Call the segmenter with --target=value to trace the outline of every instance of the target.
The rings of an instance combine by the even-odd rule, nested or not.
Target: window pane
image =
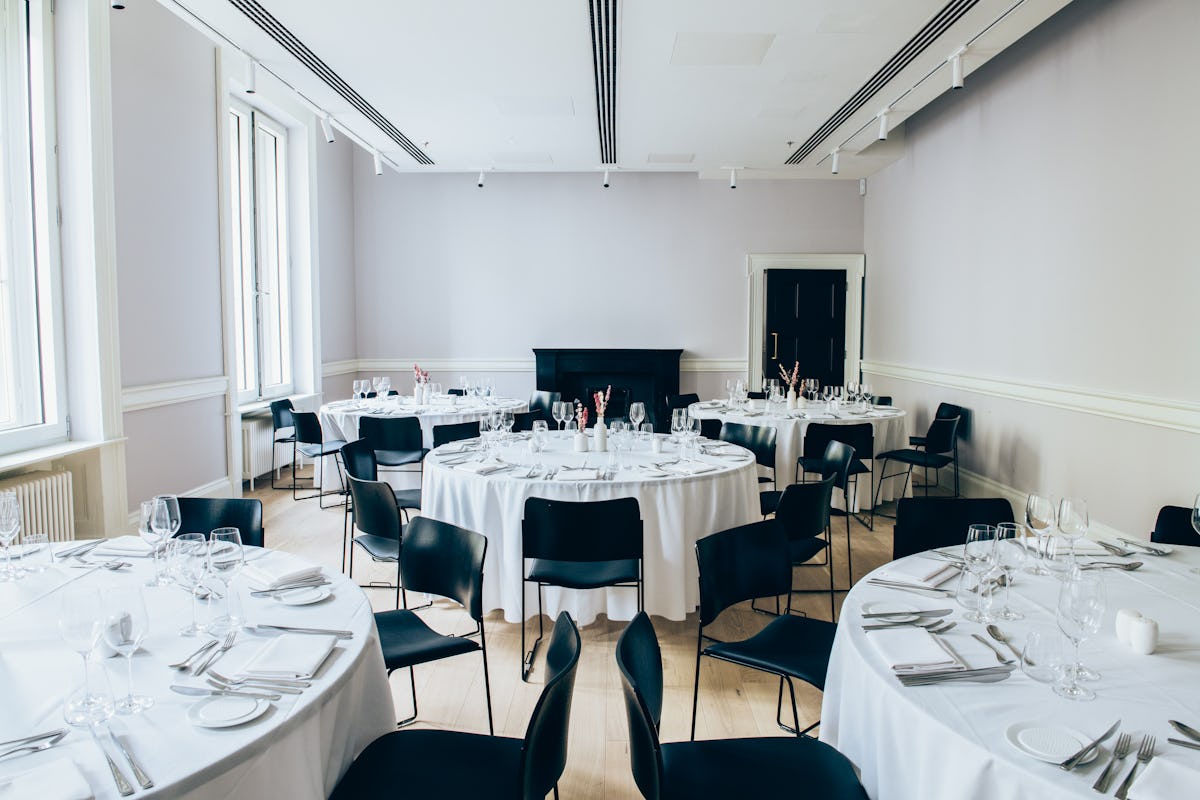
[[[231,144],[230,175],[232,221],[231,236],[233,251],[233,261],[239,277],[234,283],[234,302],[235,340],[238,344],[238,367],[237,372],[239,396],[257,398],[257,359],[253,332],[256,326],[253,251],[253,222],[250,198],[251,189],[249,122],[248,116],[236,110],[230,110],[230,140]]]

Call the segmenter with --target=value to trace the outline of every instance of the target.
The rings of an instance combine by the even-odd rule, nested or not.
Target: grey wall
[[[357,357],[355,250],[355,210],[353,160],[356,147],[343,136],[338,136],[331,145],[320,138],[316,146],[318,194],[318,230],[319,240],[321,361],[325,363],[352,360]],[[353,375],[343,374],[325,377],[324,389],[332,397],[348,395]]]
[[[950,387],[876,377],[876,388],[917,411],[914,425],[922,428],[939,399],[953,401],[975,410],[962,461],[974,472],[1022,491],[1038,487],[1086,496],[1097,521],[1144,535],[1161,504],[1189,504],[1200,486],[1200,437],[1191,433],[963,390],[962,377],[979,376],[1013,387],[1058,385],[1085,394],[1193,404],[1200,400],[1200,373],[1194,368],[1200,337],[1200,259],[1195,240],[1200,172],[1194,141],[1200,112],[1191,54],[1200,25],[1200,4],[1186,0],[1107,0],[1073,4],[969,78],[965,90],[949,94],[907,123],[907,156],[868,181],[865,230],[867,260],[865,358],[885,365],[943,371]]]

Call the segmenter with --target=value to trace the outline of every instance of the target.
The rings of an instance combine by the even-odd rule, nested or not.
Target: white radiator
[[[75,523],[71,472],[66,470],[29,473],[0,481],[0,490],[15,490],[22,512],[21,535],[46,533],[50,541],[72,541],[75,537]]]
[[[255,479],[270,472],[272,463],[272,449],[274,434],[272,418],[265,416],[244,417],[241,424],[242,436],[242,480],[250,482],[250,490],[253,491]],[[286,445],[279,445],[276,467],[281,468],[289,464],[292,453],[292,447],[290,443]]]

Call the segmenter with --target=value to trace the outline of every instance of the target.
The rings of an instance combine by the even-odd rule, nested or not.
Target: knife
[[[1160,549],[1141,541],[1117,537],[1119,541],[1153,555],[1162,556],[1169,555],[1168,551]]]
[[[278,694],[260,693],[254,692],[204,688],[179,685],[172,685],[168,688],[177,693],[189,696],[227,696],[273,700],[280,700],[282,696]]]
[[[63,550],[55,553],[55,558],[65,558],[77,555],[81,555],[100,545],[105,539],[97,539],[90,542]]]
[[[153,782],[136,761],[129,751],[109,728],[106,731],[109,738],[117,748],[121,752],[128,763],[133,773],[135,778],[143,789],[148,789],[153,788],[154,784]]]
[[[1104,741],[1112,736],[1120,727],[1121,722],[1120,719],[1100,736],[1057,766],[1067,771],[1073,770],[1087,755]]]
[[[1182,734],[1191,739],[1200,742],[1200,732],[1181,722],[1173,720],[1169,720],[1169,724]]]
[[[340,639],[353,638],[353,631],[316,628],[298,627],[281,625],[259,624],[255,627],[261,629],[274,630],[287,632],[322,635],[333,635]]]
[[[33,743],[47,738],[51,738],[60,734],[64,735],[69,731],[66,729],[55,730],[7,741],[0,742],[0,749],[15,746]]]
[[[1200,744],[1168,737],[1168,742],[1175,745],[1196,750],[1200,750]]]
[[[101,741],[98,734],[96,724],[88,726],[93,739],[105,758],[119,793],[122,796],[128,796],[133,794],[134,790],[132,786],[125,777],[116,763],[111,757]]]
[[[873,619],[910,616],[927,617],[938,617],[947,615],[953,613],[953,609],[936,609],[925,611],[898,611],[865,613],[861,616],[865,619]]]

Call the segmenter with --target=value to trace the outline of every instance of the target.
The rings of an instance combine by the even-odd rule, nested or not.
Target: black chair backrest
[[[699,402],[699,396],[695,393],[666,395],[666,405],[668,413],[677,408],[686,408],[691,405]]]
[[[789,485],[784,489],[775,513],[775,520],[785,531],[790,541],[813,538],[825,532],[829,526],[831,502],[835,476],[831,475],[819,481]]]
[[[630,740],[630,756],[634,780],[646,800],[657,800],[661,795],[662,757],[658,733],[661,717],[663,672],[660,647],[649,616],[639,611],[620,636],[616,648],[616,660],[621,676]]]
[[[963,407],[949,403],[941,402],[938,406],[935,412],[935,419],[949,419],[960,418],[964,416],[965,410]]]
[[[363,481],[378,481],[377,462],[373,443],[367,439],[359,439],[345,445],[341,450],[344,466],[348,475]]]
[[[893,406],[893,400],[892,396],[875,396],[873,399],[873,404],[877,406]]]
[[[178,533],[198,532],[206,534],[219,527],[238,527],[243,544],[260,547],[264,546],[265,537],[262,501],[252,498],[206,498],[178,497],[181,525]]]
[[[531,411],[527,412],[517,412],[513,414],[514,422],[512,430],[515,432],[522,432],[531,431],[535,420],[544,419],[541,413],[536,411]]]
[[[434,448],[450,442],[480,437],[480,426],[478,421],[434,426],[432,430]]]
[[[313,412],[305,412],[293,411],[293,418],[297,442],[304,444],[323,444],[323,435],[318,415]]]
[[[446,390],[448,395],[462,396],[466,396],[466,390],[462,388],[450,388]]]
[[[537,418],[549,421],[553,419],[552,412],[554,403],[561,401],[561,393],[557,392],[536,390],[530,394],[528,405],[529,412],[535,412],[538,414]]]
[[[936,419],[931,423],[925,438],[925,449],[927,453],[942,454],[952,453],[956,446],[957,430],[961,420],[960,416],[946,419]]]
[[[416,591],[453,599],[462,605],[474,621],[481,622],[483,617],[483,566],[486,555],[487,541],[483,535],[450,524],[425,517],[415,517],[405,529],[400,568],[405,591]]]
[[[274,431],[279,431],[280,429],[293,427],[293,405],[290,399],[284,398],[270,403],[270,407]]]
[[[748,391],[746,394],[748,400],[766,400],[766,393],[762,391]]]
[[[1157,516],[1155,528],[1151,535],[1151,542],[1171,545],[1200,546],[1200,535],[1192,526],[1191,522],[1192,508],[1168,505],[1161,508]]]
[[[525,502],[522,526],[522,557],[574,562],[595,562],[643,558],[643,525],[637,498],[625,498],[587,502],[564,501],[530,497]]]
[[[715,418],[703,418],[700,420],[701,426],[701,434],[705,439],[715,440],[720,438],[723,425],[722,420]]]
[[[422,449],[422,432],[418,417],[380,417],[364,416],[359,419],[359,439],[370,439],[375,450],[400,451],[414,451]]]
[[[756,598],[787,594],[791,591],[791,569],[787,536],[782,527],[769,520],[738,527],[710,535],[697,541],[696,548],[699,570],[700,606],[700,624],[707,627],[723,610],[737,603]]]
[[[970,524],[983,524],[996,525],[1002,522],[1014,522],[1012,505],[1005,498],[935,498],[916,497],[899,499],[894,531],[893,560],[934,548],[963,544]]]
[[[814,459],[823,457],[828,441],[838,441],[853,447],[857,457],[861,459],[873,459],[874,449],[874,427],[869,423],[862,423],[846,425],[839,425],[820,423],[812,423],[804,430],[803,456],[807,459]]]
[[[521,797],[525,800],[542,800],[552,790],[564,771],[567,757],[569,724],[576,670],[580,658],[581,644],[578,630],[566,611],[559,614],[551,635],[547,655],[548,678],[531,716],[522,747],[521,758]]]
[[[775,458],[777,429],[773,427],[726,422],[722,427],[719,435],[720,439],[746,448],[753,452],[758,464],[774,469],[776,464]]]
[[[823,455],[824,465],[821,471],[822,479],[832,477],[834,486],[845,492],[847,490],[850,474],[850,470],[856,455],[854,448],[841,441],[834,440],[828,442]]]
[[[402,528],[401,517],[397,506],[394,492],[388,483],[381,481],[369,481],[348,477],[352,502],[352,510],[355,527],[364,533],[400,541]]]

